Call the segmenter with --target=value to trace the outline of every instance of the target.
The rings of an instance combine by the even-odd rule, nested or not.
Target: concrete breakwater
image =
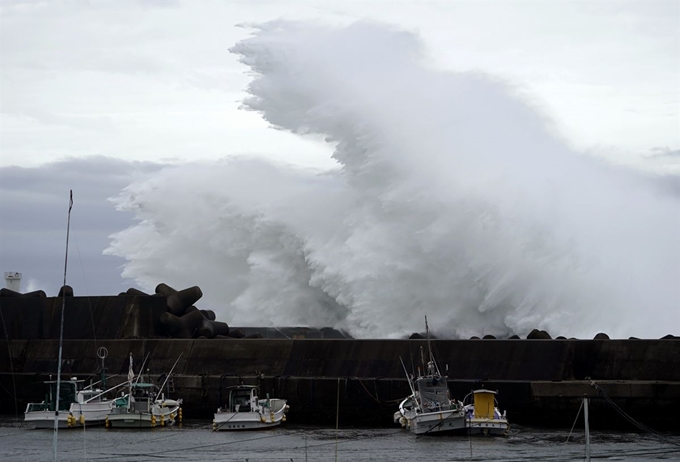
[[[335,418],[338,386],[340,390],[340,417],[346,425],[389,425],[399,400],[409,393],[399,358],[416,361],[426,342],[421,340],[267,339],[219,340],[193,339],[131,339],[127,340],[66,340],[63,345],[63,370],[65,375],[87,378],[102,365],[95,353],[99,347],[106,347],[109,353],[105,363],[112,384],[125,380],[128,366],[128,355],[132,353],[138,366],[148,356],[146,367],[152,378],[159,381],[182,354],[169,385],[175,396],[184,398],[185,417],[211,418],[225,386],[242,382],[260,385],[264,393],[289,400],[291,407],[289,418],[301,423],[333,423]],[[507,410],[512,422],[533,425],[570,425],[576,416],[583,395],[593,396],[591,416],[593,423],[611,427],[621,427],[625,422],[590,385],[591,378],[626,412],[644,424],[656,429],[679,430],[677,416],[680,411],[680,340],[435,340],[432,344],[443,365],[448,363],[451,393],[460,400],[472,389],[482,385],[499,391],[500,408]],[[39,383],[55,373],[58,344],[56,340],[10,340],[5,343],[7,354],[0,354],[0,406],[7,413],[22,412],[27,401],[41,401],[43,391]]]
[[[162,377],[180,357],[169,385],[174,396],[184,397],[185,418],[210,418],[223,394],[224,387],[242,382],[260,385],[263,393],[289,400],[291,408],[289,419],[299,423],[334,424],[339,389],[341,425],[392,425],[392,415],[400,399],[410,393],[399,358],[403,359],[409,371],[420,363],[420,350],[427,347],[423,339],[385,340],[363,340],[342,338],[337,331],[299,328],[282,330],[291,338],[266,338],[266,330],[241,329],[240,339],[217,334],[214,338],[170,338],[160,320],[168,310],[167,296],[128,295],[115,297],[71,297],[66,303],[62,368],[65,375],[86,379],[102,367],[96,353],[101,346],[109,350],[105,365],[112,384],[125,380],[130,352],[137,367],[149,356],[145,368],[154,380],[162,381]],[[680,431],[680,339],[672,338],[657,340],[432,340],[433,348],[441,365],[449,368],[449,382],[453,396],[461,400],[471,389],[483,386],[499,391],[499,406],[507,411],[511,421],[519,424],[570,426],[576,417],[583,395],[592,396],[591,422],[602,427],[625,427],[626,422],[589,382],[593,379],[616,405],[637,420],[654,429]],[[61,298],[33,297],[0,297],[4,340],[0,347],[0,408],[5,414],[23,413],[27,401],[41,401],[44,392],[39,382],[56,374],[58,351],[58,326]]]

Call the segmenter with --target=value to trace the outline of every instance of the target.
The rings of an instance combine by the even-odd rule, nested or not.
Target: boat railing
[[[28,404],[26,409],[26,413],[31,412],[49,411],[54,409],[50,409],[50,404],[48,403],[42,402],[44,403],[30,403]]]

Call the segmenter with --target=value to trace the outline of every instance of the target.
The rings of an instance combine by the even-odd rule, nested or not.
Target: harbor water
[[[81,429],[63,429],[58,432],[57,455],[60,461],[115,461],[119,462],[170,461],[196,462],[201,461],[281,461],[293,462],[314,461],[503,461],[584,461],[585,439],[582,429],[575,429],[568,441],[569,429],[551,430],[513,426],[507,437],[428,436],[417,437],[400,428],[358,429],[297,426],[286,423],[283,427],[262,431],[228,432],[213,432],[207,421],[187,421],[180,426],[157,428],[153,430],[115,430],[96,427]],[[680,460],[680,435],[655,436],[621,432],[591,432],[591,459],[596,460],[625,461],[661,461]],[[21,421],[12,416],[0,419],[0,461],[33,462],[53,460],[53,430],[32,430]]]

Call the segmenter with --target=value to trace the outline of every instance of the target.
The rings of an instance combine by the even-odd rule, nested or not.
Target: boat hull
[[[104,425],[107,417],[111,409],[111,402],[96,402],[94,403],[72,403],[70,407],[70,412],[73,417],[72,422],[69,426],[76,427],[100,425]]]
[[[54,429],[54,411],[44,410],[46,411],[33,411],[25,413],[24,421],[29,425],[36,429]],[[60,411],[58,418],[58,428],[68,428],[68,422],[67,424],[68,415],[68,411]]]
[[[509,429],[509,424],[507,420],[501,419],[471,419],[467,421],[468,434],[495,435],[506,435]]]
[[[172,400],[165,400],[165,401],[154,404],[151,412],[145,411],[130,411],[125,408],[116,408],[110,409],[107,417],[105,418],[106,426],[114,428],[154,428],[158,426],[174,425],[176,420],[181,420],[181,400],[176,401]]]
[[[276,427],[280,425],[285,420],[285,411],[282,409],[275,413],[245,412],[219,412],[215,413],[213,423],[213,431],[259,430]]]
[[[466,421],[463,412],[456,410],[416,414],[412,416],[404,416],[402,423],[410,432],[418,435],[448,433],[464,433],[467,428]]]
[[[464,433],[467,429],[466,415],[462,408],[452,401],[449,409],[439,410],[431,412],[423,412],[417,406],[413,394],[403,400],[399,406],[399,410],[394,413],[393,420],[395,424],[399,424],[404,428],[417,435],[447,433]]]
[[[156,412],[152,413],[146,412],[130,412],[110,413],[105,421],[107,427],[116,428],[154,428],[160,426],[167,426],[174,425],[178,414],[178,410],[165,408],[163,412]]]
[[[109,414],[106,420],[106,426],[113,428],[154,428],[158,423],[155,417],[151,413],[143,412],[124,412],[122,413],[115,413]]]

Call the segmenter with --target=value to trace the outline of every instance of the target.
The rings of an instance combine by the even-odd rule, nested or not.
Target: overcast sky
[[[381,21],[421,35],[431,66],[456,71],[470,70],[488,73],[511,83],[555,122],[559,132],[575,147],[624,162],[657,166],[662,160],[640,162],[640,158],[680,150],[678,123],[680,100],[680,3],[672,0],[617,1],[363,1],[359,2],[251,1],[46,1],[3,1],[1,5],[2,104],[0,165],[36,166],[66,157],[100,155],[129,160],[174,161],[221,158],[226,155],[254,152],[302,163],[327,165],[329,147],[270,128],[257,114],[238,110],[249,75],[228,48],[251,32],[236,25],[278,19],[307,19],[332,24],[344,24],[364,19]]]
[[[347,25],[361,20],[378,21],[419,36],[428,68],[454,72],[476,71],[508,84],[521,99],[552,121],[553,133],[572,149],[651,173],[680,174],[680,2],[669,0],[619,1],[363,1],[359,2],[303,1],[33,1],[3,0],[0,7],[0,270],[24,272],[23,290],[45,289],[52,296],[61,285],[68,191],[74,189],[75,205],[68,276],[78,295],[113,294],[135,284],[121,277],[123,258],[101,254],[110,244],[110,235],[134,224],[132,213],[115,211],[111,200],[129,183],[171,165],[215,161],[231,156],[252,155],[322,170],[336,165],[330,156],[334,147],[317,138],[300,136],[270,127],[257,112],[239,109],[253,75],[229,49],[253,32],[247,25],[279,19],[306,20],[329,25]],[[677,190],[676,180],[666,183]]]

